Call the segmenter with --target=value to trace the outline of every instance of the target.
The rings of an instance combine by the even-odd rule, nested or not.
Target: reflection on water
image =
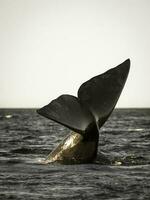
[[[150,109],[123,109],[115,110],[100,132],[99,147],[99,151],[96,163],[84,165],[62,165],[58,164],[42,165],[41,162],[58,143],[68,134],[69,130],[64,127],[59,125],[36,114],[35,110],[6,110],[1,109],[0,112],[0,199],[25,199],[78,199],[91,199],[122,200],[137,199],[150,200]],[[99,162],[101,151],[113,163],[109,165],[100,165]]]

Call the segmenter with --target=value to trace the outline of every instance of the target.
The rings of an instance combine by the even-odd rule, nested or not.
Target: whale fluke
[[[130,66],[130,60],[128,59],[116,67],[109,70],[104,73],[93,78],[89,80],[81,85],[78,91],[78,98],[74,96],[68,95],[62,95],[57,98],[47,105],[36,111],[40,114],[45,117],[55,121],[69,128],[74,131],[81,133],[86,131],[86,130],[94,120],[97,122],[100,128],[107,119],[114,108],[117,102],[126,81],[128,74]]]
[[[95,142],[93,153],[93,158],[95,157],[97,150],[99,134],[99,129],[105,122],[108,118],[112,112],[118,100],[123,88],[127,78],[129,72],[130,66],[130,60],[128,59],[116,67],[109,70],[104,73],[94,77],[89,80],[81,85],[78,91],[78,97],[70,95],[62,95],[37,111],[41,115],[45,117],[61,124],[77,133],[72,134],[72,138],[76,136],[76,134],[81,134],[83,138],[77,141],[79,144],[74,146],[75,149],[73,154],[67,154],[68,155],[72,155],[67,157],[68,160],[72,159],[73,155],[78,155],[75,160],[79,160],[80,154],[77,150],[82,142],[82,150],[84,147],[88,149],[84,142],[85,141],[89,143],[91,142]],[[64,148],[57,148],[55,152],[60,153]],[[66,159],[66,152],[65,154],[61,154],[61,160]],[[66,139],[61,146],[62,147],[69,140]],[[84,160],[82,154],[82,163],[88,159]],[[67,152],[69,151],[70,147],[68,147]],[[90,150],[90,144],[89,146],[89,152]],[[51,158],[53,157],[51,153]]]

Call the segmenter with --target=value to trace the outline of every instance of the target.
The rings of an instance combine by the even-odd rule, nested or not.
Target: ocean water
[[[71,199],[80,200],[84,199],[91,200],[95,199],[106,200],[150,200],[150,109],[115,109],[109,119],[101,129],[99,141],[99,151],[97,160],[94,164],[71,165],[65,165],[55,164],[43,165],[39,162],[47,156],[52,149],[69,133],[68,129],[56,123],[38,115],[34,109],[1,109],[0,112],[0,200],[12,199],[19,200],[56,199],[60,200]],[[100,152],[104,153],[110,160],[112,164],[106,165],[100,165],[98,161]]]

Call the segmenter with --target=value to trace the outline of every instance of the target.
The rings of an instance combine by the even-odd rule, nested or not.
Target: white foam
[[[5,115],[5,118],[9,119],[10,117],[11,119],[12,115]]]
[[[128,129],[128,131],[143,131],[145,129],[139,128],[135,129]]]

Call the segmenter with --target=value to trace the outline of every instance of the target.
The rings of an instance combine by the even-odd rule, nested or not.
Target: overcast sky
[[[128,58],[131,58],[131,68],[127,82],[116,107],[150,107],[150,0],[49,0],[0,0],[0,107],[41,107],[48,103],[55,98],[62,94],[69,94],[76,95],[79,87],[82,83],[90,78],[103,72],[119,64]]]

